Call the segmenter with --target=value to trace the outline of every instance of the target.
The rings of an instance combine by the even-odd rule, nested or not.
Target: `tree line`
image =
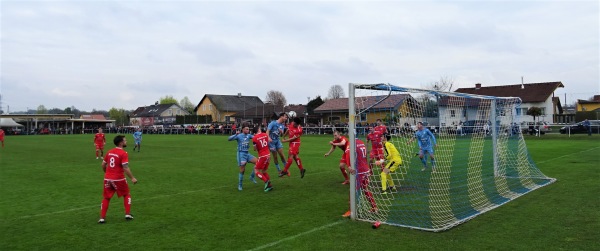
[[[40,105],[35,109],[29,109],[24,112],[18,112],[16,113],[39,114],[73,114],[74,117],[78,118],[82,115],[100,114],[107,118],[113,119],[117,125],[128,124],[130,114],[135,110],[113,107],[108,110],[104,110],[92,109],[92,111],[83,111],[73,106],[67,107],[63,109],[57,108],[52,108],[48,109],[45,105]],[[323,104],[326,100],[331,99],[341,98],[345,97],[344,88],[340,85],[334,85],[329,88],[327,98],[323,99],[319,95],[314,98],[309,100],[307,104],[307,110],[310,114],[319,106]],[[180,106],[191,114],[193,114],[195,106],[187,96],[180,100],[178,100],[171,95],[166,95],[159,98],[158,104],[176,104]],[[265,98],[265,103],[271,103],[277,106],[285,107],[287,104],[287,100],[284,94],[280,91],[274,90],[267,91]]]

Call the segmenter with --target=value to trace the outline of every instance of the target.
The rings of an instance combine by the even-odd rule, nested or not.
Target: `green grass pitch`
[[[97,225],[102,188],[101,161],[94,158],[93,135],[58,135],[54,136],[6,136],[6,147],[0,150],[0,250],[313,250],[541,250],[597,250],[600,245],[600,142],[597,136],[575,135],[570,138],[564,135],[526,136],[529,153],[544,174],[559,179],[555,184],[542,188],[445,232],[434,233],[384,225],[373,231],[368,223],[341,218],[348,206],[348,187],[340,184],[343,179],[337,167],[341,153],[338,149],[330,157],[324,158],[331,136],[304,136],[300,155],[307,170],[305,179],[300,179],[297,167],[293,164],[291,177],[277,178],[273,164],[269,168],[275,190],[264,193],[262,181],[255,185],[247,180],[247,173],[243,191],[237,191],[236,143],[227,141],[227,136],[187,135],[144,135],[142,152],[130,152],[130,166],[139,183],[131,186],[133,221],[125,222],[122,199],[114,197],[111,202],[105,225]],[[129,146],[126,150],[133,151],[132,135],[127,135]],[[114,135],[107,134],[110,143]]]

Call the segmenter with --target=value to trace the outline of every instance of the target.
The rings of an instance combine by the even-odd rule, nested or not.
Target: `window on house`
[[[367,113],[361,113],[359,119],[358,117],[358,122],[363,122],[367,121]],[[345,119],[348,120],[349,118],[349,114],[345,114]]]
[[[360,122],[366,122],[367,120],[367,113],[361,113],[360,116]]]
[[[450,110],[450,113],[451,117],[456,117],[456,111],[454,110]]]
[[[209,107],[209,111],[212,111],[212,104],[209,104],[208,107]]]

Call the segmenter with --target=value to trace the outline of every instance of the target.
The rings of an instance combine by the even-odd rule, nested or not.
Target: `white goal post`
[[[357,84],[349,83],[348,120],[351,162],[356,164],[356,139],[360,139],[372,150],[371,142],[367,142],[367,136],[375,120],[384,121],[390,141],[400,154],[403,163],[382,182],[382,168],[371,163],[372,174],[368,178],[368,185],[365,189],[356,185],[356,176],[352,175],[350,185],[350,205],[352,219],[437,232],[449,229],[541,187],[551,184],[557,180],[546,176],[538,169],[528,153],[519,125],[520,115],[517,110],[522,102],[519,98],[486,96],[400,87],[388,84]],[[418,143],[416,137],[419,121],[424,130],[431,131],[435,141],[429,135],[431,150],[421,151],[420,144],[427,150],[427,142]],[[364,194],[373,195],[378,210],[373,210],[370,200]]]

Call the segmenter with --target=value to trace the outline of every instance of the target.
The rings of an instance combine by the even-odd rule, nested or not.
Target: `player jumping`
[[[301,160],[299,156],[298,157],[300,145],[301,144],[300,139],[303,133],[303,129],[301,125],[301,118],[295,117],[288,127],[288,129],[284,135],[286,134],[290,137],[281,141],[284,142],[289,142],[289,146],[288,159],[284,169],[279,175],[280,178],[285,175],[289,175],[289,168],[294,160],[295,161],[300,171],[300,177],[303,178],[307,169],[303,168]]]
[[[269,147],[274,159],[274,162],[276,166],[278,173],[282,172],[278,161],[278,154],[281,159],[282,163],[286,163],[285,157],[283,151],[283,146],[280,140],[280,135],[283,135],[284,124],[288,117],[287,113],[282,112],[277,119],[270,122],[267,128],[266,132],[268,136]]]

